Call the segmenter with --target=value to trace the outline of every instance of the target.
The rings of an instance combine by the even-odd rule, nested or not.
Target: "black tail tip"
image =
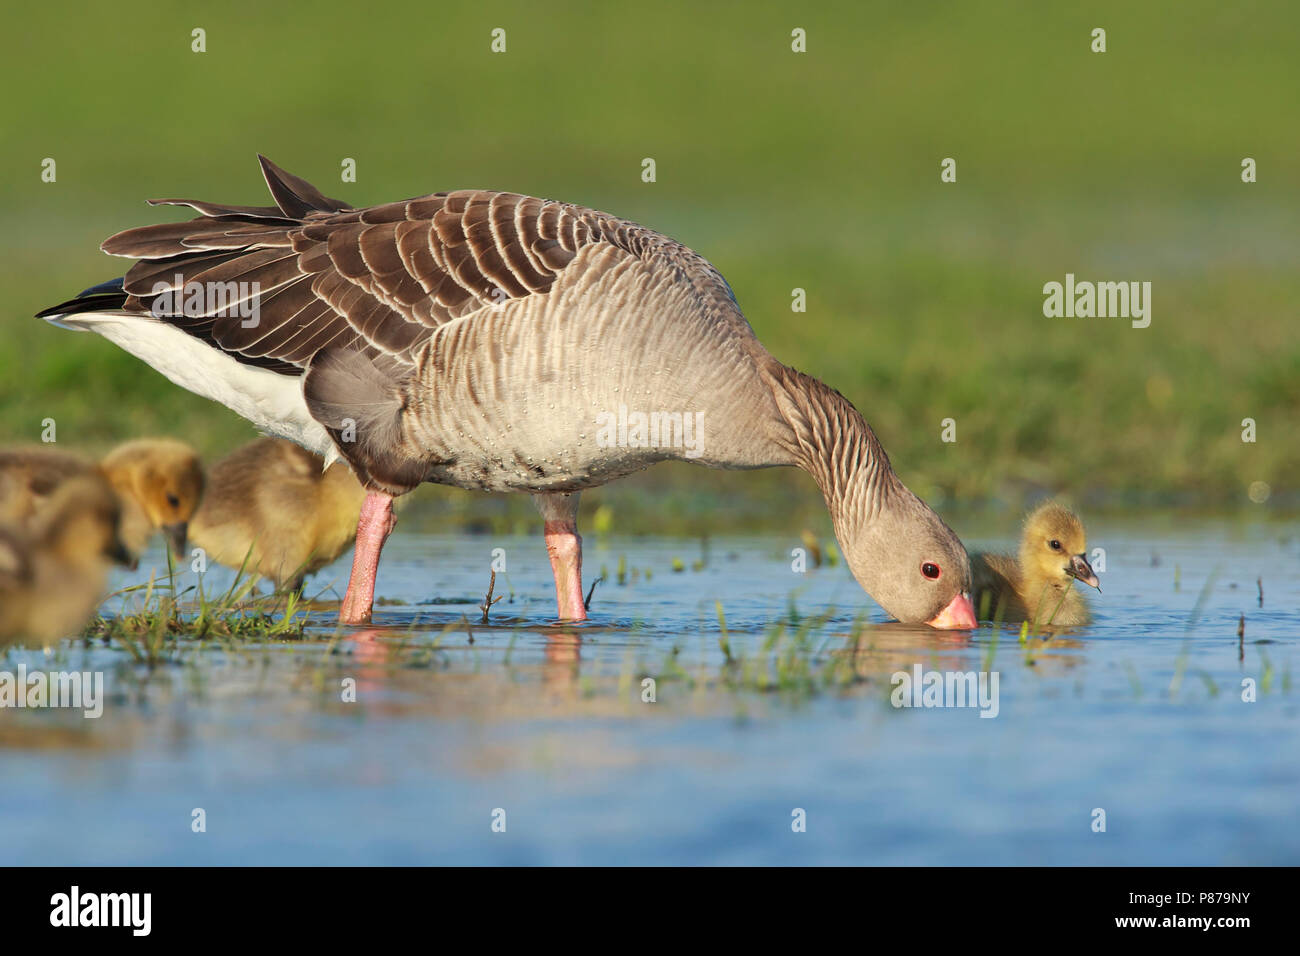
[[[119,277],[101,283],[84,290],[75,297],[59,304],[39,311],[34,317],[43,318],[81,312],[90,312],[108,309],[121,308],[125,302],[124,279]]]

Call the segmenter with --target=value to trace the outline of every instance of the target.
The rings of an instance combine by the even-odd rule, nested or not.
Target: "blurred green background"
[[[907,484],[945,509],[1016,506],[1043,491],[1064,492],[1089,508],[1295,509],[1300,461],[1300,336],[1297,332],[1300,171],[1300,8],[1288,3],[845,3],[812,10],[791,3],[318,3],[305,8],[238,1],[213,10],[127,2],[29,6],[8,11],[3,120],[0,440],[38,441],[42,418],[56,418],[60,445],[96,451],[140,433],[181,435],[214,456],[253,436],[251,427],[226,410],[182,391],[108,342],[46,326],[31,314],[123,269],[97,246],[114,231],[180,215],[144,206],[144,198],[182,196],[261,205],[257,151],[356,206],[471,185],[508,189],[578,202],[637,220],[696,247],[726,274],[757,334],[777,357],[836,386],[866,413]],[[655,527],[825,521],[812,481],[785,471],[723,474],[666,465],[587,497]],[[1119,319],[1045,319],[1042,286],[1070,272],[1081,279],[1151,281],[1154,321],[1142,331]],[[505,503],[439,490],[439,508],[459,516],[532,516],[527,500]],[[1092,28],[1107,29],[1107,53],[1090,52]],[[940,183],[943,158],[957,159],[957,183]],[[1242,184],[1241,160],[1258,161],[1258,183]],[[339,181],[344,157],[357,160],[357,183]],[[807,290],[807,313],[791,313],[793,288]],[[656,159],[657,183],[641,182],[642,158]],[[1258,422],[1258,442],[1240,441],[1244,417]],[[807,53],[791,52],[793,28],[807,30]],[[57,182],[40,181],[43,158],[57,160]],[[506,53],[490,52],[492,29],[506,30]],[[942,419],[956,420],[957,442],[940,441]],[[193,28],[205,29],[207,53],[191,52]],[[1263,505],[1247,497],[1255,481],[1272,489]]]

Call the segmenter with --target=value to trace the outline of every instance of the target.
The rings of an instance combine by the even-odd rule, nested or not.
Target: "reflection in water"
[[[394,650],[384,637],[384,632],[374,627],[352,633],[346,642],[352,650],[352,660],[359,664],[356,676],[358,694],[378,689],[384,683]]]
[[[580,655],[582,640],[579,631],[556,630],[545,633],[544,662],[542,669],[542,684],[556,701],[566,701],[576,698],[581,667]]]
[[[1024,666],[1037,667],[1041,673],[1059,676],[1082,662],[1080,654],[1065,652],[1081,650],[1085,644],[1076,638],[1054,635],[1048,638],[1029,638],[1021,645],[1017,632],[997,631],[987,625],[976,631],[942,631],[922,626],[889,622],[868,626],[854,637],[846,637],[843,652],[852,658],[855,672],[865,678],[886,677],[920,662],[928,669],[946,671],[995,670]]]

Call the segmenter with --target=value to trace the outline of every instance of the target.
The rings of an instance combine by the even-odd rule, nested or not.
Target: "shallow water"
[[[944,633],[877,623],[848,651],[857,616],[884,621],[842,565],[794,574],[790,554],[798,539],[737,537],[701,542],[650,538],[587,539],[588,582],[626,556],[631,581],[598,586],[587,627],[552,627],[553,588],[539,539],[395,533],[380,569],[380,606],[373,631],[336,633],[328,605],[313,613],[307,641],[227,647],[186,642],[152,673],[119,650],[73,642],[54,653],[12,649],[0,669],[103,670],[107,700],[98,720],[65,710],[0,710],[0,863],[407,863],[1295,864],[1300,861],[1298,698],[1292,686],[1300,593],[1300,544],[1293,527],[1198,524],[1089,528],[1107,556],[1094,624],[1075,633],[1020,643],[1014,630]],[[997,717],[985,719],[973,708],[894,708],[891,674],[924,670],[998,673]],[[774,658],[802,640],[811,670],[854,678],[846,684],[759,690],[758,673],[777,674]],[[506,557],[491,626],[476,623],[495,547]],[[731,655],[746,662],[727,668],[715,600],[723,604]],[[317,588],[346,580],[348,557],[315,578]],[[209,593],[230,582],[230,573],[214,568],[205,579]],[[356,679],[357,703],[341,701],[343,679]],[[642,681],[656,677],[655,702],[642,702]],[[1106,832],[1092,831],[1095,807],[1106,810]],[[795,808],[806,811],[806,832],[791,831]],[[206,812],[206,832],[191,830],[195,807]],[[1243,678],[1255,680],[1257,700],[1243,702]]]

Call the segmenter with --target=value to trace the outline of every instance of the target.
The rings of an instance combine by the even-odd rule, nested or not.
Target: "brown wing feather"
[[[320,349],[346,347],[410,364],[413,352],[439,326],[504,300],[546,293],[583,246],[603,241],[674,270],[698,288],[703,305],[747,328],[723,279],[706,261],[681,245],[634,224],[580,207],[516,194],[479,190],[452,191],[358,210],[324,196],[311,185],[260,158],[276,207],[246,207],[187,200],[159,201],[189,205],[203,214],[196,220],[129,229],[104,241],[105,252],[138,259],[125,276],[125,312],[155,311],[159,284],[172,291],[193,282],[258,283],[258,313],[255,323],[209,300],[204,308],[163,310],[161,317],[243,361],[297,376]]]

